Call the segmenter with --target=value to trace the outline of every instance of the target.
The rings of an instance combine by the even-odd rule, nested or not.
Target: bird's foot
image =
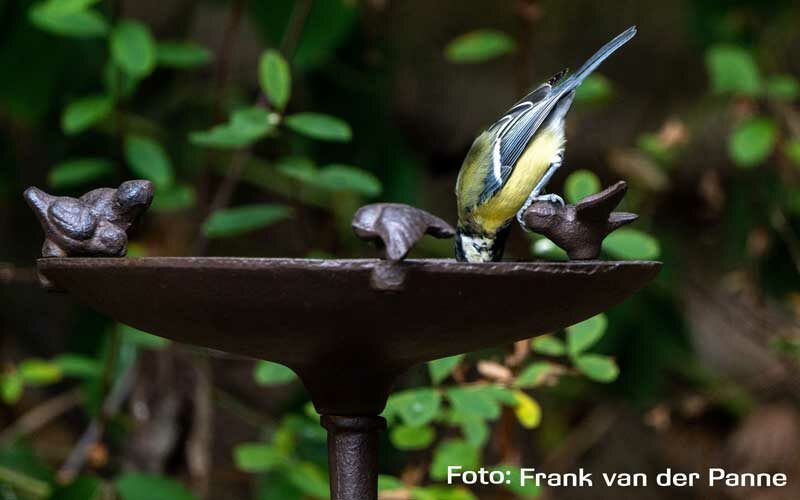
[[[532,230],[524,223],[524,214],[530,207],[532,205],[537,202],[547,202],[560,205],[562,208],[566,206],[563,198],[555,194],[544,194],[546,195],[531,196],[516,214],[516,219],[524,231],[529,232]]]

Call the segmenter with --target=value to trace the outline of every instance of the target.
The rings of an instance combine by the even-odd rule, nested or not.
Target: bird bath
[[[381,414],[395,378],[405,370],[421,362],[525,339],[574,324],[614,306],[641,289],[657,275],[661,263],[632,261],[510,262],[472,264],[446,260],[329,260],[238,258],[139,258],[67,257],[39,259],[37,268],[44,277],[85,304],[125,324],[177,341],[286,364],[301,377],[329,434],[329,461],[333,500],[375,500],[377,496],[377,433],[385,427]]]

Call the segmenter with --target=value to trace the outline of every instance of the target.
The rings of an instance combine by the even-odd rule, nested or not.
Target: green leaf
[[[448,440],[441,443],[436,449],[433,456],[433,460],[430,469],[430,475],[432,479],[441,481],[447,478],[448,468],[452,466],[462,466],[464,470],[477,470],[479,463],[479,449],[463,440]]]
[[[26,359],[19,364],[18,369],[19,374],[25,384],[38,386],[54,384],[62,379],[62,373],[58,365],[54,362],[38,359]]]
[[[210,131],[195,132],[190,135],[190,140],[196,145],[221,148],[239,148],[248,146],[270,134],[274,129],[276,119],[265,109],[258,107],[251,107],[238,110],[233,113],[229,122],[213,127]]]
[[[560,339],[552,335],[543,335],[533,339],[531,343],[531,348],[538,353],[551,356],[563,356],[566,352],[566,347]]]
[[[117,327],[121,336],[123,343],[130,344],[141,348],[157,350],[162,349],[169,345],[171,341],[165,338],[148,333],[123,324],[118,324]]]
[[[600,191],[601,186],[600,181],[596,175],[592,172],[587,170],[578,170],[569,175],[565,182],[565,193],[567,198],[570,203],[576,203],[584,198]]]
[[[428,368],[431,379],[434,384],[439,384],[449,377],[458,364],[459,364],[465,355],[461,354],[457,355],[438,359],[428,363]]]
[[[394,446],[400,450],[419,450],[427,448],[434,440],[436,436],[436,432],[431,426],[413,427],[405,425],[399,425],[393,427],[390,434],[390,438]]]
[[[536,485],[534,481],[525,481],[524,484],[521,480],[521,471],[519,467],[510,465],[499,465],[491,469],[493,470],[502,472],[507,476],[507,481],[504,486],[513,493],[523,498],[537,498],[541,493],[540,487]]]
[[[78,38],[92,38],[104,36],[108,33],[108,25],[104,17],[97,12],[87,9],[97,1],[83,0],[79,1],[69,0],[49,0],[32,5],[28,13],[31,23],[40,29],[57,35]]]
[[[71,188],[87,184],[96,181],[100,179],[112,177],[114,173],[114,165],[110,160],[99,158],[81,158],[62,162],[53,166],[48,173],[47,181],[49,186],[55,189]]]
[[[474,494],[465,487],[461,486],[432,485],[424,487],[414,487],[412,490],[412,500],[479,500]]]
[[[339,142],[349,142],[353,136],[349,125],[341,119],[328,115],[308,112],[291,115],[285,118],[285,123],[287,127],[296,132],[314,139],[326,141]]]
[[[203,225],[203,233],[210,238],[217,238],[237,236],[258,230],[290,217],[292,213],[291,208],[283,205],[273,204],[255,204],[220,210],[213,213]]]
[[[237,468],[243,471],[251,473],[258,473],[267,472],[285,463],[287,459],[286,455],[267,443],[247,443],[236,446],[234,450],[234,458]]]
[[[318,465],[310,462],[299,462],[301,463],[289,467],[287,471],[288,476],[291,482],[306,495],[315,498],[329,498],[330,490],[328,479],[326,475]]]
[[[57,366],[63,375],[67,377],[86,378],[91,378],[99,376],[102,370],[102,366],[96,359],[84,356],[73,354],[62,354],[53,359],[53,363]]]
[[[446,393],[450,403],[456,411],[468,414],[472,414],[485,419],[493,420],[500,416],[500,405],[492,392],[485,387],[455,387],[448,390]]]
[[[598,103],[609,100],[613,94],[611,82],[604,76],[595,73],[587,77],[580,86],[576,89],[575,102]]]
[[[464,437],[468,443],[478,448],[483,447],[488,440],[489,436],[489,428],[485,420],[481,417],[471,413],[466,413],[453,410],[450,416],[450,420],[452,424],[459,426]]]
[[[7,372],[0,377],[0,398],[5,403],[10,405],[17,403],[23,394],[24,386],[22,378],[17,370]]]
[[[111,35],[110,50],[113,59],[119,67],[132,76],[142,78],[150,74],[156,66],[157,52],[155,42],[147,26],[139,22],[130,20],[123,20],[116,26]]]
[[[431,422],[437,415],[439,411],[441,403],[441,395],[435,390],[428,388],[422,388],[404,391],[391,396],[387,405],[387,411],[392,414],[398,414],[407,425],[413,427],[421,427]]]
[[[291,72],[288,64],[281,54],[275,50],[266,50],[260,59],[259,72],[259,78],[261,87],[263,91],[273,104],[278,108],[283,109],[286,105],[289,99],[291,91]]]
[[[455,63],[471,63],[484,62],[498,57],[514,51],[516,47],[514,40],[504,33],[496,30],[477,30],[462,35],[452,40],[445,48],[445,55],[448,60]]]
[[[134,473],[124,473],[116,481],[117,492],[122,500],[196,500],[195,496],[181,484],[166,477]]]
[[[208,49],[198,44],[190,42],[159,42],[156,47],[156,61],[158,65],[166,67],[179,68],[181,69],[207,65],[213,60],[213,53]]]
[[[516,402],[514,410],[520,424],[527,429],[532,429],[537,427],[541,424],[542,412],[541,407],[537,401],[524,392],[517,390],[513,392]]]
[[[777,126],[771,118],[758,117],[743,122],[736,126],[729,138],[728,151],[731,158],[738,167],[749,168],[761,164],[772,154],[777,140]]]
[[[754,58],[748,51],[740,47],[728,45],[718,45],[706,50],[706,64],[710,77],[713,94],[728,94],[752,96],[758,96],[762,90],[762,83],[760,73]]]
[[[190,208],[195,205],[196,197],[194,186],[183,184],[172,184],[171,186],[159,188],[156,192],[151,207],[152,210],[158,212],[171,212]]]
[[[321,168],[317,176],[316,183],[320,186],[333,191],[347,191],[354,192],[369,197],[377,197],[382,191],[382,186],[379,180],[371,173],[353,166],[335,164]]]
[[[86,475],[80,477],[69,485],[58,488],[49,500],[103,500],[103,489],[101,480],[93,476]]]
[[[551,260],[568,260],[567,253],[548,238],[538,235],[534,235],[535,239],[531,245],[531,251],[533,255]]]
[[[595,354],[584,354],[574,360],[575,367],[589,378],[596,381],[606,383],[612,382],[617,379],[619,373],[619,369],[614,360],[606,356]]]
[[[792,75],[777,75],[769,78],[766,83],[766,93],[768,97],[773,99],[791,101],[797,99],[798,95],[800,95],[800,84]]]
[[[796,167],[800,168],[800,140],[789,140],[784,145],[783,150],[786,155],[792,162]]]
[[[548,376],[555,369],[552,363],[545,361],[539,361],[530,364],[521,372],[514,382],[514,386],[520,388],[534,388],[540,386],[546,381]]]
[[[566,328],[568,351],[571,356],[575,356],[585,351],[591,347],[602,338],[606,330],[608,323],[605,314],[600,314]]]
[[[159,143],[147,137],[134,135],[130,135],[126,137],[125,146],[125,154],[129,167],[135,174],[153,182],[157,188],[165,188],[170,186],[174,179],[174,174],[172,164],[166,153]]]
[[[604,241],[602,247],[604,251],[617,258],[629,260],[649,260],[657,258],[660,253],[660,247],[657,240],[651,236],[642,232],[632,229],[623,228],[612,232]]]
[[[278,385],[288,383],[297,379],[297,375],[289,368],[281,364],[265,361],[258,361],[254,370],[254,380],[260,385]]]
[[[378,480],[378,491],[384,491],[401,490],[406,488],[405,484],[399,479],[395,477],[386,475],[379,475]]]
[[[67,135],[73,135],[81,132],[107,117],[111,112],[113,108],[113,101],[106,96],[97,95],[84,98],[74,101],[67,106],[63,112],[61,121],[62,129]]]

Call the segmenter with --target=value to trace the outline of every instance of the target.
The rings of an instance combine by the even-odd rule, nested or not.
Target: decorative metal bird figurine
[[[24,197],[34,211],[42,226],[46,237],[42,250],[43,257],[87,256],[124,256],[127,250],[127,230],[136,218],[149,207],[153,197],[153,184],[149,181],[141,180],[123,182],[118,189],[102,188],[91,191],[78,198],[52,196],[35,187],[28,188],[24,193]]]
[[[462,165],[456,186],[456,194],[458,205],[458,219],[455,247],[456,259],[475,263],[501,260],[510,224],[515,217],[526,230],[522,214],[536,200],[547,200],[563,204],[563,200],[555,194],[542,195],[543,188],[562,162],[565,143],[564,120],[574,98],[576,89],[606,58],[632,38],[637,32],[636,27],[631,27],[608,43],[597,52],[574,74],[566,76],[566,70],[562,71],[527,95],[498,120],[491,125],[475,140]]]
[[[566,252],[571,260],[587,260],[596,259],[600,254],[602,242],[608,234],[626,224],[633,222],[639,217],[635,214],[624,212],[612,212],[621,201],[627,189],[627,184],[622,180],[600,192],[585,198],[574,205],[566,205],[545,201],[534,202],[524,213],[523,222],[529,229],[547,237]]]
[[[387,259],[391,261],[398,261],[403,260],[421,237],[428,234],[440,239],[451,238],[454,234],[453,228],[445,221],[423,210],[403,204],[389,203],[380,203],[363,206],[353,215],[352,226],[357,236],[366,240],[378,240],[385,249]]]

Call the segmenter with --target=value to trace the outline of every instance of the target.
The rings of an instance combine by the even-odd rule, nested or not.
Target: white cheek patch
[[[479,237],[473,237],[462,234],[461,239],[462,248],[464,252],[464,256],[468,262],[490,262],[492,259],[492,253],[491,251],[494,244],[494,240],[489,238]]]

